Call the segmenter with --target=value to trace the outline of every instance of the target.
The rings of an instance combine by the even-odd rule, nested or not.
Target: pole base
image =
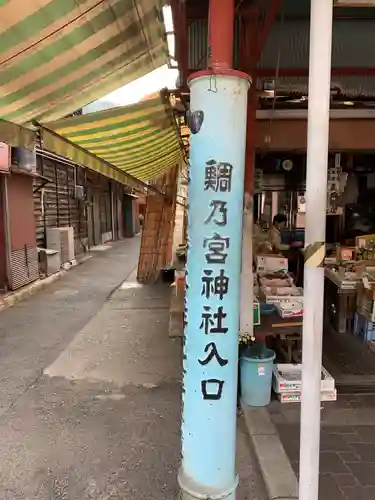
[[[236,475],[233,483],[228,488],[219,490],[214,488],[210,488],[204,485],[201,485],[189,478],[180,470],[178,477],[178,481],[180,488],[180,492],[177,500],[236,500],[236,491],[239,481],[238,475]]]

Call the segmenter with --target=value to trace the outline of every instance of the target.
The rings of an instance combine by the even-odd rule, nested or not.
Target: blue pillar
[[[189,117],[191,133],[190,144],[190,165],[188,195],[188,247],[186,279],[182,436],[182,463],[179,479],[183,500],[202,499],[223,499],[234,500],[238,480],[235,471],[236,414],[241,253],[247,101],[249,75],[233,70],[220,70],[213,74],[208,70],[193,75],[189,83],[191,91],[191,111]]]

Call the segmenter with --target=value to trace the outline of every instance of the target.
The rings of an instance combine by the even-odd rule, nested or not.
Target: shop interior
[[[375,169],[375,154],[354,154],[337,152],[329,155],[327,186],[326,251],[324,260],[325,282],[323,357],[323,366],[335,380],[335,390],[322,396],[328,400],[337,399],[337,389],[344,391],[373,391],[375,384]],[[303,300],[304,239],[306,202],[305,196],[306,154],[267,153],[256,155],[254,210],[254,255],[255,275],[254,288],[257,299],[254,304],[254,319],[261,318],[254,334],[258,339],[264,336],[265,344],[276,352],[276,362],[294,364],[301,363]],[[279,214],[285,215],[285,227],[279,228],[283,249],[279,252],[269,243],[273,219]]]

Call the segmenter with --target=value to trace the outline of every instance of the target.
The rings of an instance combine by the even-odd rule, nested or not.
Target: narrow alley
[[[94,253],[92,258],[69,272],[62,279],[15,306],[4,310],[0,316],[0,377],[2,385],[0,396],[0,496],[1,500],[65,500],[176,499],[180,449],[181,341],[168,339],[168,313],[170,290],[166,285],[143,286],[136,284],[135,273],[139,249],[139,237],[113,244],[109,250]],[[264,499],[264,492],[240,417],[238,433],[238,467],[241,478],[238,499]]]

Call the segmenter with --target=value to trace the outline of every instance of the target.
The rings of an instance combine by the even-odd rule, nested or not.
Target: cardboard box
[[[284,277],[275,277],[272,275],[267,275],[260,277],[259,281],[262,286],[267,287],[274,288],[289,287],[293,287],[294,285],[293,279],[288,274]]]
[[[275,303],[278,314],[283,318],[286,318],[299,317],[303,316],[303,301],[283,302],[283,301],[276,304]]]
[[[261,287],[262,296],[267,304],[277,304],[281,302],[299,302],[303,304],[303,289],[293,286],[291,287],[281,287],[276,289],[268,287]]]
[[[263,275],[269,273],[276,273],[280,272],[287,273],[288,271],[288,259],[280,255],[257,255],[256,260],[256,268],[258,274]]]
[[[292,392],[288,393],[282,393],[278,394],[278,400],[282,403],[300,403],[301,401],[301,392]],[[327,402],[331,401],[332,402],[337,400],[337,390],[335,389],[332,391],[321,391],[321,401],[323,402]]]
[[[302,383],[302,364],[275,364],[273,368],[273,388],[276,393],[297,393],[301,391]],[[322,365],[321,372],[321,391],[332,392],[335,390],[335,380]]]
[[[356,247],[343,246],[339,246],[338,248],[337,246],[336,257],[337,261],[355,261],[356,259]]]

